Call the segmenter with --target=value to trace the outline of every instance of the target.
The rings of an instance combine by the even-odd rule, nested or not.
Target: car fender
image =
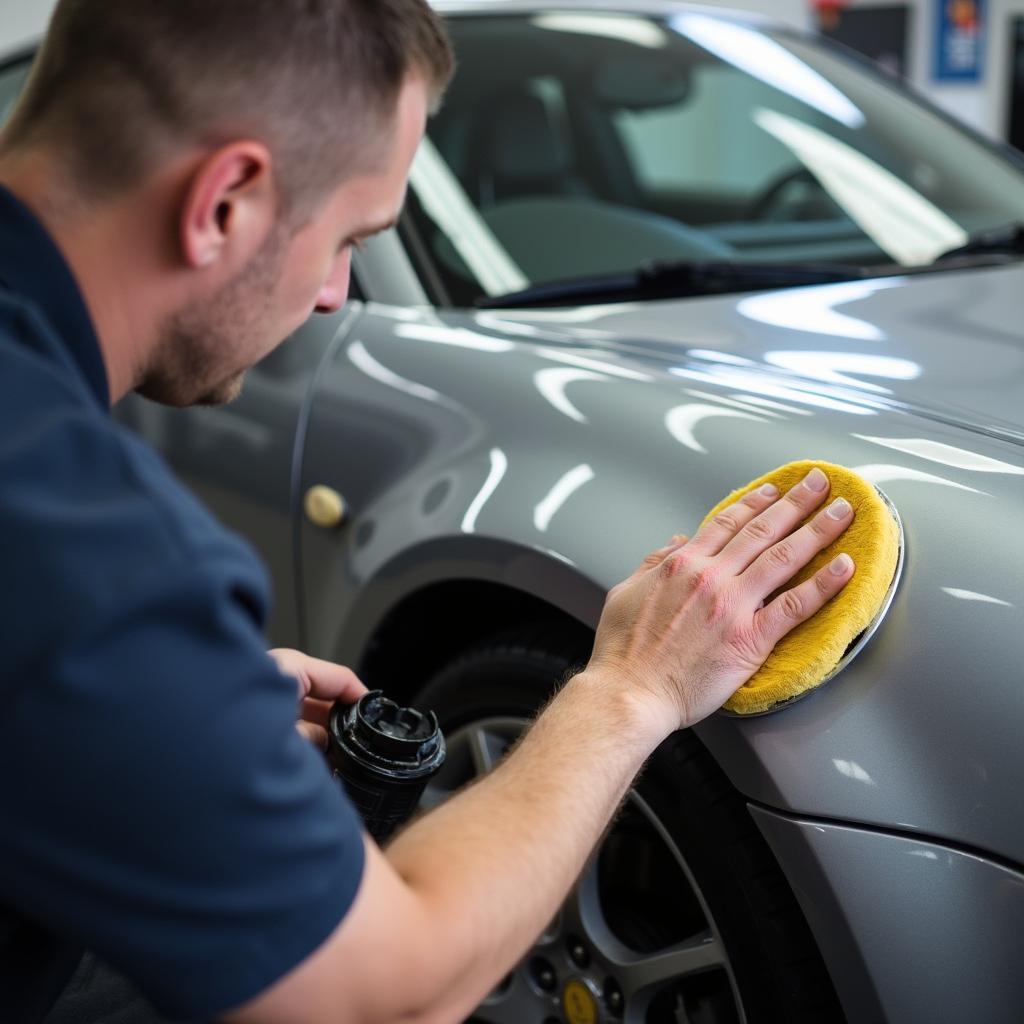
[[[1019,725],[1024,709],[1019,665],[1024,661],[1024,615],[1016,581],[1024,552],[1020,447],[876,404],[871,397],[817,388],[815,405],[745,403],[743,394],[703,379],[698,387],[649,361],[605,354],[606,370],[571,363],[584,348],[557,347],[556,337],[522,338],[480,329],[478,321],[370,309],[325,369],[314,404],[302,470],[303,486],[328,483],[347,496],[352,516],[341,533],[327,534],[303,524],[300,553],[312,648],[353,657],[373,635],[373,622],[417,590],[450,578],[476,579],[521,589],[594,628],[604,593],[676,532],[689,532],[725,493],[781,463],[810,456],[851,466],[878,484],[895,503],[906,526],[906,569],[885,621],[853,663],[824,688],[782,712],[744,720],[714,715],[697,730],[737,787],[751,799],[782,810],[945,838],[1024,862],[1024,822],[1000,809],[1013,805],[1020,768]],[[579,374],[542,375],[575,366]]]

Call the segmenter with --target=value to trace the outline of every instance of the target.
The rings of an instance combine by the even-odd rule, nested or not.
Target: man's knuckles
[[[744,532],[748,538],[759,543],[770,544],[777,538],[777,528],[769,516],[765,515],[751,520],[744,528]]]
[[[809,613],[804,597],[796,588],[784,592],[773,603],[778,617],[785,622],[796,623],[803,621]]]
[[[787,540],[778,543],[767,549],[762,557],[769,568],[773,570],[780,570],[786,573],[797,568],[797,558],[793,543]]]
[[[717,514],[712,519],[712,523],[730,533],[735,533],[739,531],[742,525],[742,521],[737,514],[737,507],[733,506]]]

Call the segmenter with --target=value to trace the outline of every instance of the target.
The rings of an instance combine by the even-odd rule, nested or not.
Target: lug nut
[[[557,975],[551,964],[542,957],[535,957],[530,961],[529,968],[531,977],[535,985],[543,992],[552,993],[556,990],[558,983]]]
[[[610,1013],[616,1016],[620,1016],[624,1008],[624,998],[621,990],[614,979],[609,978],[606,982],[604,988],[604,1000],[607,1008]]]
[[[581,969],[586,969],[590,963],[590,956],[588,951],[582,941],[574,936],[569,936],[567,940],[567,948],[571,959],[576,966]]]

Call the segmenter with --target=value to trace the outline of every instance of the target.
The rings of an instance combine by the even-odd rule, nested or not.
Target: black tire
[[[681,995],[666,996],[645,1014],[645,1024],[673,1024],[680,1019],[707,1024],[743,1020],[750,1024],[841,1024],[844,1018],[830,980],[793,893],[741,797],[692,731],[676,732],[653,753],[635,789],[670,838],[683,862],[727,953],[733,977],[728,1006],[721,993],[686,995],[688,1016],[673,1008]],[[434,676],[415,699],[418,707],[434,709],[447,735],[474,722],[503,717],[531,718],[573,669],[585,662],[588,653],[541,628],[498,635],[457,659]],[[601,844],[601,902],[633,909],[615,925],[620,938],[633,948],[649,947],[650,951],[672,943],[668,891],[685,887],[659,885],[656,872],[616,870],[616,836],[622,825],[629,826],[630,803]],[[677,902],[674,917],[686,916],[688,906]]]

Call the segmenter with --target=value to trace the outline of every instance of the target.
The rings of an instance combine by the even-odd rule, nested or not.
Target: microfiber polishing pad
[[[762,667],[723,705],[727,711],[741,715],[760,714],[783,706],[829,679],[850,645],[872,622],[882,608],[897,570],[901,544],[901,528],[892,510],[873,485],[846,467],[819,461],[798,461],[779,467],[729,495],[707,514],[704,523],[751,491],[769,482],[775,484],[783,494],[803,479],[816,466],[828,476],[831,486],[828,501],[841,496],[849,501],[855,512],[853,523],[834,543],[822,551],[786,586],[785,590],[810,577],[843,551],[855,560],[855,574],[842,591],[807,621],[797,626],[778,643]]]

